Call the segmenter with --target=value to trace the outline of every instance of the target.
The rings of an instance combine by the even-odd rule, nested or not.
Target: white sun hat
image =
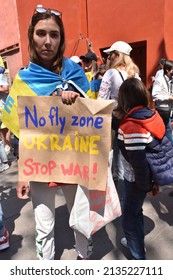
[[[132,50],[131,46],[127,43],[123,41],[118,41],[113,44],[112,45],[109,49],[104,50],[104,52],[109,54],[109,53],[113,51],[117,51],[125,54],[130,55],[131,50]]]
[[[77,56],[73,56],[69,58],[76,63],[81,63],[81,59]]]

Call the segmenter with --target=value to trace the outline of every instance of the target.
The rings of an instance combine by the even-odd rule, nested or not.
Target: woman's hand
[[[63,104],[70,105],[72,105],[76,100],[76,98],[80,96],[80,94],[76,92],[72,91],[60,91],[59,93],[59,97],[60,95],[63,103]]]
[[[21,182],[18,182],[16,189],[18,198],[21,199],[28,199],[29,197],[30,188],[28,182],[24,181],[19,181]]]

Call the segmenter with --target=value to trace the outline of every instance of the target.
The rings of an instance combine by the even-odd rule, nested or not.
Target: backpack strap
[[[116,69],[121,77],[123,81],[125,80],[121,72],[122,71],[120,71],[117,69]]]

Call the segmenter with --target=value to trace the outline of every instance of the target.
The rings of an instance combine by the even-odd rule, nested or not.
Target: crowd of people
[[[33,67],[38,66],[40,72],[47,71],[54,73],[59,77],[69,74],[68,78],[73,77],[74,72],[78,74],[77,78],[81,81],[80,85],[87,96],[92,99],[114,100],[114,109],[112,113],[112,142],[109,149],[113,149],[113,158],[112,173],[122,207],[122,227],[125,234],[120,243],[129,248],[132,259],[146,260],[146,254],[144,236],[143,203],[148,192],[158,193],[158,187],[153,180],[152,174],[146,156],[148,145],[153,143],[155,138],[161,140],[165,134],[173,144],[171,123],[172,85],[173,61],[164,59],[163,69],[153,78],[152,90],[149,92],[141,80],[140,75],[140,70],[130,56],[132,48],[128,43],[121,41],[114,42],[109,49],[103,50],[107,55],[107,61],[99,64],[97,55],[89,48],[86,54],[69,58],[64,58],[65,44],[64,26],[59,12],[41,7],[37,7],[32,17],[28,30],[30,64],[26,68],[19,71],[26,71],[26,79],[30,79]],[[55,206],[56,184],[54,188],[50,188],[46,182],[23,182],[19,181],[17,187],[17,196],[21,199],[27,199],[30,192],[32,201],[36,225],[36,247],[38,259],[51,260],[55,259],[55,239],[54,235],[55,217]],[[59,95],[64,105],[72,105],[81,94],[78,88],[68,83],[55,89],[50,95]],[[87,260],[90,256],[87,250],[92,241],[79,231],[74,230],[75,242],[75,248],[79,259]],[[7,133],[0,143],[0,172],[8,168],[7,148],[9,128],[5,128]],[[77,184],[69,185],[64,183],[62,190],[70,213],[73,206],[77,188]],[[0,251],[9,247],[9,240],[8,231],[4,224],[2,208],[0,206]],[[152,95],[157,110],[149,109],[149,93]],[[9,90],[4,82],[3,94]],[[20,155],[15,154],[18,158]]]

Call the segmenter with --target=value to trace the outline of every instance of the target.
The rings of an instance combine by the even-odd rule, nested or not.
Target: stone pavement
[[[29,200],[20,200],[17,198],[15,189],[17,181],[17,163],[11,154],[10,156],[8,156],[12,166],[7,170],[0,174],[0,198],[1,200],[5,218],[5,222],[10,234],[10,248],[0,252],[0,260],[37,260],[35,249],[35,225],[31,201]],[[173,260],[173,197],[171,197],[167,194],[173,189],[171,186],[164,186],[156,197],[147,196],[144,206],[145,230],[146,234],[145,241],[147,253],[147,259],[152,260]],[[121,225],[121,219],[119,218],[109,224],[104,228],[97,232],[93,237],[93,243],[94,247],[93,252],[93,259],[98,260],[125,260],[129,258],[129,251],[120,244],[120,241],[123,236]],[[67,260],[76,260],[76,254],[74,250],[74,243],[73,232],[68,226],[68,213],[64,199],[60,189],[57,189],[56,202],[56,225],[55,229],[56,243],[56,259]]]

